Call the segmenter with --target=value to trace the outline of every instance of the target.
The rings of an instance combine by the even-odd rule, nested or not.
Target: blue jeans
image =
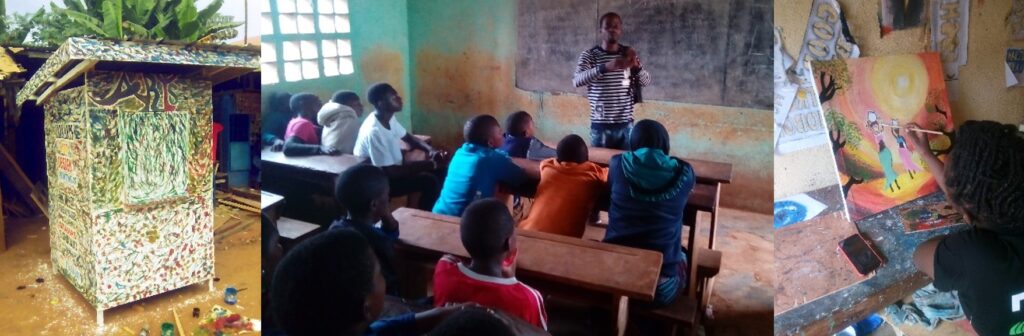
[[[629,150],[629,137],[632,127],[632,123],[610,124],[596,124],[592,123],[590,134],[592,147],[598,147],[625,150]]]
[[[654,301],[655,305],[662,306],[668,305],[688,286],[688,280],[689,264],[688,259],[684,253],[684,258],[678,265],[679,270],[678,271],[677,276],[669,277],[660,277],[656,289]]]

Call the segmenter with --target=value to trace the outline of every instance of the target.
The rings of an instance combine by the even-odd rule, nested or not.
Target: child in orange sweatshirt
[[[606,196],[608,169],[589,161],[587,145],[581,137],[571,134],[562,139],[557,145],[557,156],[540,162],[541,180],[537,188],[536,199],[526,219],[520,222],[520,228],[569,236],[582,237],[591,212],[601,194]]]

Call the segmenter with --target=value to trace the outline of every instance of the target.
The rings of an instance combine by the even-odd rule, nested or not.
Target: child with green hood
[[[633,127],[629,139],[631,151],[612,157],[608,170],[608,182],[611,188],[611,201],[609,211],[609,225],[604,238],[605,242],[656,251],[664,255],[654,302],[659,305],[666,305],[672,302],[687,282],[688,261],[686,253],[681,246],[681,233],[684,209],[689,195],[694,186],[695,176],[690,163],[668,155],[670,149],[668,133],[660,123],[652,120],[642,120]]]

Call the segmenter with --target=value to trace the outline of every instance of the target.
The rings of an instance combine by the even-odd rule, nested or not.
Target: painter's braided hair
[[[980,226],[1003,234],[1024,234],[1024,136],[1015,126],[991,121],[966,121],[957,132],[957,143],[952,152],[946,168],[948,172],[946,181],[952,202],[958,205]]]

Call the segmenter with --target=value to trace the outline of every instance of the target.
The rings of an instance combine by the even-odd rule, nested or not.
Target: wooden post
[[[629,300],[628,297],[622,296],[615,296],[614,299],[616,302],[614,303],[616,319],[616,335],[620,336],[624,335],[627,327],[628,315],[628,304]]]

